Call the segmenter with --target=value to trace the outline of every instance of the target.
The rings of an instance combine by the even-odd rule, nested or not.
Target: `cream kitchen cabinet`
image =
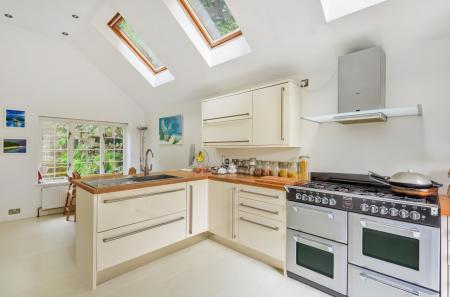
[[[253,140],[252,144],[256,146],[300,146],[301,124],[300,104],[298,86],[292,82],[288,82],[253,91]]]
[[[208,188],[209,220],[209,232],[227,239],[233,240],[237,239],[237,197],[238,185],[231,183],[209,180]]]
[[[208,231],[208,180],[200,180],[200,181],[187,182],[187,192],[188,196],[187,203],[187,235],[188,237],[196,235]]]
[[[299,86],[293,81],[286,80],[279,82],[272,83],[224,96],[203,100],[202,105],[202,140],[204,146],[219,147],[300,147],[301,127],[301,99]]]

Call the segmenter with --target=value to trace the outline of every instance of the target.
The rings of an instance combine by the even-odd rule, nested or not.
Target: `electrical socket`
[[[21,209],[20,208],[17,208],[13,209],[9,209],[8,213],[9,215],[13,215],[20,214]]]

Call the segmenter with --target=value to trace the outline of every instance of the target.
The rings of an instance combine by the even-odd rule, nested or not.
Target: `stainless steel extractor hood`
[[[312,117],[304,117],[304,119],[320,123],[327,122],[338,122],[344,124],[349,124],[379,122],[385,122],[391,116],[421,115],[421,109],[420,105],[403,108],[385,108],[386,79],[386,59],[385,54],[381,47],[374,47],[368,49],[362,50],[339,57],[338,64],[338,113],[328,115]]]

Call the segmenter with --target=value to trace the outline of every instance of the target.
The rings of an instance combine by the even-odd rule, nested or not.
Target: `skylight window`
[[[155,75],[168,69],[163,65],[163,64],[149,48],[139,37],[127,21],[118,13],[108,22],[108,25],[115,33],[136,55]]]
[[[179,0],[181,4],[211,48],[215,47],[242,35],[243,34],[224,0]]]
[[[388,0],[342,0],[338,1],[334,0],[321,0],[322,8],[324,12],[326,21],[329,22],[356,12],[370,7],[382,3]]]

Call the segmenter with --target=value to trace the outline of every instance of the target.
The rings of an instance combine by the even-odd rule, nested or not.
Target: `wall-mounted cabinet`
[[[293,81],[286,80],[215,98],[207,99],[202,102],[202,140],[204,146],[214,147],[300,147],[301,127],[301,106],[300,87]]]

